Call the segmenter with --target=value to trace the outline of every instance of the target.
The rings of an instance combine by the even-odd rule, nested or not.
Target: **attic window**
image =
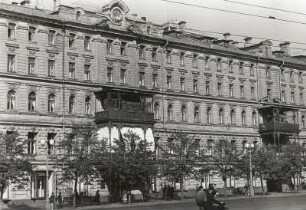
[[[78,21],[81,15],[81,11],[77,11],[76,14],[76,20]]]
[[[147,34],[151,35],[152,33],[152,27],[151,26],[147,26]]]

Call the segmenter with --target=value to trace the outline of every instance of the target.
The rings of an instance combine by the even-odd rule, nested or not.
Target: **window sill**
[[[33,73],[28,73],[28,75],[33,77],[37,77],[37,74]]]
[[[37,43],[37,41],[29,41],[31,40],[27,41],[30,43],[28,44],[32,44],[36,45]]]

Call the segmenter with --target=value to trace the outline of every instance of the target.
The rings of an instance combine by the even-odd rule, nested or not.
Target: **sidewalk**
[[[195,202],[195,198],[190,198],[186,199],[182,200],[184,201],[178,200],[173,200],[169,201],[163,200],[157,200],[146,202],[137,203],[125,204],[119,203],[96,205],[92,206],[80,207],[75,208],[69,207],[62,208],[61,210],[74,210],[72,209],[81,210],[104,209],[120,208],[133,207],[145,206],[164,205],[182,203],[186,203]],[[225,201],[230,200],[249,199],[253,199],[265,197],[280,197],[293,196],[297,196],[306,195],[306,191],[300,191],[300,192],[280,193],[268,193],[270,194],[264,196],[262,195],[256,195],[253,197],[240,196],[230,197],[226,198],[220,197],[220,200],[224,200]]]

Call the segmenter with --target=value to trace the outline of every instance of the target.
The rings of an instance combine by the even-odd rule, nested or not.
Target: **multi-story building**
[[[11,186],[6,190],[4,197],[15,200],[22,199],[45,199],[47,184],[50,192],[57,190],[57,176],[61,173],[52,162],[52,156],[59,153],[58,144],[73,123],[84,121],[95,121],[101,128],[99,135],[109,138],[110,142],[121,133],[132,127],[141,137],[153,140],[160,145],[164,144],[172,133],[178,130],[192,134],[199,143],[200,150],[210,150],[215,142],[221,140],[229,140],[243,149],[248,142],[280,145],[279,149],[286,140],[297,139],[306,146],[305,131],[305,77],[306,61],[304,56],[291,56],[289,43],[282,43],[279,51],[272,51],[272,44],[269,40],[252,44],[250,36],[246,38],[244,47],[239,47],[230,38],[230,34],[224,34],[224,38],[220,39],[194,32],[185,28],[185,22],[174,21],[159,25],[130,14],[127,6],[121,0],[115,0],[95,11],[91,11],[78,7],[55,5],[53,12],[29,7],[26,0],[21,4],[10,4],[0,3],[0,58],[0,128],[2,132],[18,131],[21,137],[28,141],[26,150],[32,159],[36,172],[32,177],[30,185],[24,189],[17,189]],[[205,175],[207,179],[222,187],[222,180],[217,171]],[[47,151],[51,159],[50,176],[46,177],[46,163]],[[245,184],[234,179],[228,179],[228,186],[237,186]],[[186,189],[196,188],[197,182],[187,180]],[[47,140],[47,146],[40,144],[40,140]],[[155,184],[157,190],[161,189],[159,184]],[[84,190],[82,183],[79,190]]]

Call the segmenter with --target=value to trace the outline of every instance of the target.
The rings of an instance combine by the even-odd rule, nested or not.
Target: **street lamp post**
[[[49,173],[49,158],[48,143],[51,145],[55,144],[54,143],[54,141],[55,140],[51,139],[47,141],[45,139],[41,139],[41,144],[43,145],[47,144],[46,159],[46,181],[45,179],[46,187],[46,207],[45,205],[46,210],[50,209],[49,208],[49,185],[48,181]]]
[[[247,150],[248,148],[249,156],[249,160],[250,176],[249,184],[250,194],[248,195],[253,196],[254,196],[253,180],[252,165],[252,151],[254,148],[254,144],[252,143],[247,143],[246,146]]]

